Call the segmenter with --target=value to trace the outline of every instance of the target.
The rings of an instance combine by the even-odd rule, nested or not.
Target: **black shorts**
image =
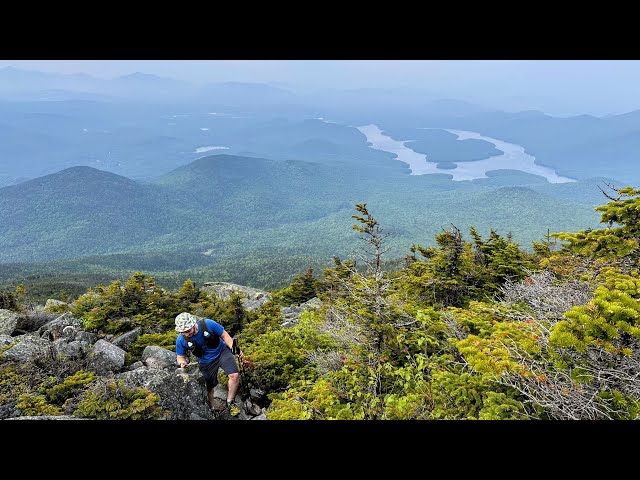
[[[225,344],[220,355],[212,362],[206,365],[199,365],[199,369],[205,379],[208,393],[218,384],[218,380],[217,375],[220,367],[227,375],[234,373],[239,373],[238,367],[236,363],[235,358],[230,348]]]

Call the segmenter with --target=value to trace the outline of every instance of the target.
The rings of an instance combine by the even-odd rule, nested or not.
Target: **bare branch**
[[[508,305],[523,302],[530,308],[536,317],[555,322],[563,319],[565,312],[578,305],[585,305],[590,301],[593,295],[594,288],[587,283],[576,280],[560,282],[553,273],[547,270],[534,273],[527,271],[527,275],[523,281],[515,282],[508,279],[499,290],[503,297],[503,303]]]
[[[620,194],[618,189],[606,182],[603,183],[610,189],[616,192],[617,193],[617,197],[615,198],[611,196],[607,193],[598,185],[598,188],[607,199],[614,201],[619,201],[620,199]]]
[[[542,354],[534,358],[524,351],[514,342],[502,343],[512,359],[525,368],[527,374],[507,372],[493,379],[498,383],[515,389],[528,399],[530,403],[543,407],[549,416],[556,419],[613,419],[624,417],[624,413],[606,394],[617,392],[634,399],[640,399],[640,344],[636,339],[632,346],[633,354],[629,356],[613,354],[600,347],[590,346],[584,354],[566,349],[556,349],[556,354],[560,353],[571,367],[562,368],[550,359],[549,352],[548,331],[540,330],[542,334],[539,344],[542,349]]]

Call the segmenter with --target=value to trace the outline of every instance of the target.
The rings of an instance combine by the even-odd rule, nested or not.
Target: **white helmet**
[[[198,319],[196,316],[191,314],[187,312],[182,312],[176,316],[175,321],[175,330],[180,333],[188,330],[193,327],[196,323]]]

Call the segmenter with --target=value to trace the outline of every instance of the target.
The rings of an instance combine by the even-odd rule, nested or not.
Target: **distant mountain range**
[[[640,111],[605,117],[583,115],[559,119],[537,111],[505,112],[415,89],[326,90],[302,94],[280,86],[234,82],[198,85],[140,72],[109,80],[83,75],[59,75],[5,68],[0,70],[0,264],[47,261],[85,262],[82,268],[135,268],[140,265],[171,269],[221,267],[226,272],[238,265],[248,271],[258,262],[261,275],[275,264],[293,268],[310,257],[329,259],[334,255],[350,256],[356,247],[351,217],[355,203],[365,203],[391,234],[389,255],[401,258],[413,243],[430,244],[435,234],[453,223],[466,233],[471,224],[486,234],[492,227],[527,246],[550,231],[573,231],[598,225],[599,217],[593,208],[606,202],[598,187],[605,183],[636,185],[640,174]],[[500,153],[483,140],[460,140],[441,129],[468,130],[524,147],[541,164],[578,181],[564,184],[549,184],[544,178],[513,170],[490,171],[487,178],[454,183],[447,175],[410,175],[409,169],[390,152],[373,149],[357,126],[376,124],[384,133],[445,165],[457,161],[474,161]],[[242,283],[249,279],[227,278]]]
[[[156,102],[170,105],[178,101],[195,103],[203,101],[207,104],[234,105],[248,106],[258,100],[258,103],[274,103],[284,100],[290,100],[297,96],[290,91],[269,85],[234,82],[223,82],[215,84],[196,85],[191,83],[167,77],[138,72],[109,79],[99,78],[84,74],[58,74],[4,67],[0,69],[0,98],[23,101],[34,100],[75,100]]]
[[[0,187],[52,173],[68,167],[85,165],[139,180],[147,180],[197,159],[199,148],[217,147],[235,155],[331,163],[360,162],[385,155],[368,150],[366,140],[354,127],[374,123],[396,139],[412,141],[415,148],[446,163],[464,154],[462,144],[440,144],[424,136],[424,127],[468,130],[523,146],[540,164],[555,169],[559,175],[580,179],[603,176],[634,184],[640,176],[637,154],[640,150],[640,111],[605,117],[582,115],[563,118],[550,116],[535,110],[516,112],[497,111],[461,100],[437,98],[436,93],[407,88],[389,89],[327,90],[301,94],[278,86],[236,82],[199,85],[139,72],[109,80],[83,75],[63,75],[8,68],[0,68]],[[476,159],[496,152],[488,147],[479,155]]]

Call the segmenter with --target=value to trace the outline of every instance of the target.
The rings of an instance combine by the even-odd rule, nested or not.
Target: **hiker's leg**
[[[228,375],[228,390],[227,401],[234,401],[236,396],[239,385],[239,373],[233,373]]]
[[[220,367],[228,375],[228,388],[227,401],[234,401],[237,393],[240,381],[238,366],[237,366],[234,355],[229,348],[224,348],[220,356]]]
[[[208,404],[211,409],[215,409],[214,394],[214,387],[218,384],[217,373],[219,368],[217,360],[211,363],[199,369],[206,383]]]

